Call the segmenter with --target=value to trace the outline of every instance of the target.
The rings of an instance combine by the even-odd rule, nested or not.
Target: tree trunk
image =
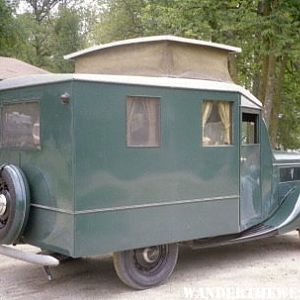
[[[270,124],[271,138],[271,143],[274,148],[279,148],[277,137],[278,135],[279,115],[281,111],[281,107],[282,99],[281,100],[282,92],[282,88],[284,80],[285,72],[288,60],[286,55],[281,59],[280,63],[280,67],[278,75],[276,82],[276,89],[274,97],[271,122]]]
[[[275,93],[276,85],[276,58],[274,54],[270,52],[268,62],[268,69],[267,76],[265,93],[263,114],[268,128],[270,127],[271,118],[271,114],[273,105],[273,101]]]

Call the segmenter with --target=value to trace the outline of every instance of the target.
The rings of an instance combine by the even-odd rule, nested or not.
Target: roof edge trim
[[[170,35],[161,35],[159,36],[154,36],[137,38],[117,41],[101,45],[94,46],[72,53],[65,55],[64,59],[68,60],[94,52],[114,47],[136,44],[151,42],[169,41],[189,44],[194,45],[209,47],[224,50],[230,52],[240,53],[242,48],[217,43],[199,40],[179,37]]]

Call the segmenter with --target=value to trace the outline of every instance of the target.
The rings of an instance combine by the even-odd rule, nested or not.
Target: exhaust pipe
[[[0,246],[0,254],[6,256],[30,263],[39,265],[44,266],[58,266],[59,264],[59,260],[49,255],[38,254],[34,253],[24,252],[7,246],[1,245]]]

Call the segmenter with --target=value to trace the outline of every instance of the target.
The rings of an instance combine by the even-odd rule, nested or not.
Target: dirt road
[[[56,299],[153,299],[253,299],[266,300],[291,299],[300,299],[300,240],[296,231],[287,235],[239,245],[210,249],[197,250],[193,251],[187,248],[180,249],[179,259],[175,271],[169,281],[158,287],[143,291],[133,291],[122,284],[117,277],[113,268],[111,257],[95,258],[85,258],[68,262],[58,267],[52,269],[54,280],[49,283],[41,267],[29,264],[2,256],[0,256],[0,299],[37,299],[41,300]],[[26,246],[18,247],[28,251],[37,251],[33,247]]]

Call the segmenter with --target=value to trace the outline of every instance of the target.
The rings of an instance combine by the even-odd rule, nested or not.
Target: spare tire
[[[0,168],[0,244],[16,244],[20,238],[23,232],[27,222],[29,211],[29,190],[26,178],[22,170],[14,165],[10,164],[8,165],[2,165]]]

